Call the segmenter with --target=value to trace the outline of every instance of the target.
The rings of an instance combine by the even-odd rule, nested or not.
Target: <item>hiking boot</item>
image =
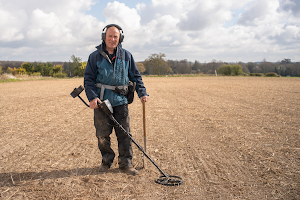
[[[121,170],[130,175],[134,175],[138,174],[138,171],[133,167],[127,167],[123,168],[120,168]]]
[[[108,165],[102,164],[101,165],[99,168],[99,172],[107,172],[108,171],[110,167]]]

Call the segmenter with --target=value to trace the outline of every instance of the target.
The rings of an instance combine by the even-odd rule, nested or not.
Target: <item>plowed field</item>
[[[134,154],[133,163],[140,173],[135,176],[124,174],[118,169],[117,158],[108,173],[99,173],[98,168],[101,162],[101,155],[97,147],[97,141],[93,124],[93,111],[85,106],[78,98],[74,99],[69,94],[76,87],[83,84],[83,79],[36,80],[6,83],[0,83],[0,199],[300,199],[300,78],[228,77],[144,77],[144,82],[151,99],[146,104],[147,152],[150,156],[166,174],[175,175],[184,178],[181,186],[164,186],[153,182],[161,175],[156,167],[147,160],[143,169],[142,153],[134,146]],[[130,106],[131,130],[134,139],[143,147],[143,130],[142,105],[137,98]],[[112,146],[117,155],[117,139],[112,133]],[[86,100],[84,91],[80,96]]]

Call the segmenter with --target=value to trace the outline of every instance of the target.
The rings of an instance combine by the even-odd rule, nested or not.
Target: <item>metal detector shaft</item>
[[[78,96],[84,104],[88,107],[90,107],[79,95]]]
[[[117,126],[128,135],[128,136],[132,141],[144,154],[157,168],[165,177],[170,177],[162,171],[158,166],[150,157],[143,149],[132,137],[118,122],[113,116],[112,114],[108,116],[110,117],[110,119],[114,121]]]

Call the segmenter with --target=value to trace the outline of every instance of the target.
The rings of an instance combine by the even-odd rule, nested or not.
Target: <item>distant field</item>
[[[142,169],[142,160],[140,151],[134,146],[134,166],[139,169],[139,175],[133,176],[122,173],[118,168],[116,159],[109,173],[98,173],[98,168],[101,162],[101,155],[98,149],[93,122],[93,111],[85,106],[78,98],[74,99],[69,94],[76,87],[83,84],[83,79],[62,79],[25,81],[0,83],[0,199],[300,199],[300,79],[288,78],[238,77],[144,77],[144,81],[151,99],[146,104],[147,130],[147,151],[165,173],[183,177],[183,184],[175,187],[162,186],[153,182],[160,174],[152,163],[146,161],[146,169]],[[143,146],[142,104],[137,99],[130,105],[131,133],[136,141]],[[117,155],[117,139],[112,133],[112,145]],[[83,91],[81,97],[87,99]]]

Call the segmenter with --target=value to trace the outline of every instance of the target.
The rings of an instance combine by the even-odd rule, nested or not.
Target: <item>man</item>
[[[98,139],[98,146],[102,156],[102,162],[99,171],[104,172],[108,171],[112,164],[115,156],[114,152],[111,148],[110,135],[114,127],[117,138],[119,155],[118,160],[119,168],[125,172],[132,175],[136,175],[139,172],[132,166],[132,159],[133,153],[131,143],[131,139],[119,128],[113,125],[113,123],[97,104],[106,99],[108,99],[113,107],[113,115],[117,121],[121,124],[126,131],[130,133],[129,121],[128,102],[126,94],[128,91],[128,87],[129,81],[136,83],[136,87],[135,89],[141,101],[147,102],[148,98],[148,95],[144,86],[141,75],[137,69],[135,62],[130,52],[122,48],[121,42],[123,41],[124,37],[122,28],[119,25],[111,24],[104,27],[102,35],[102,44],[96,47],[98,49],[91,54],[90,55],[86,68],[84,78],[85,91],[90,104],[90,108],[94,109],[94,125],[96,129],[96,136]]]

